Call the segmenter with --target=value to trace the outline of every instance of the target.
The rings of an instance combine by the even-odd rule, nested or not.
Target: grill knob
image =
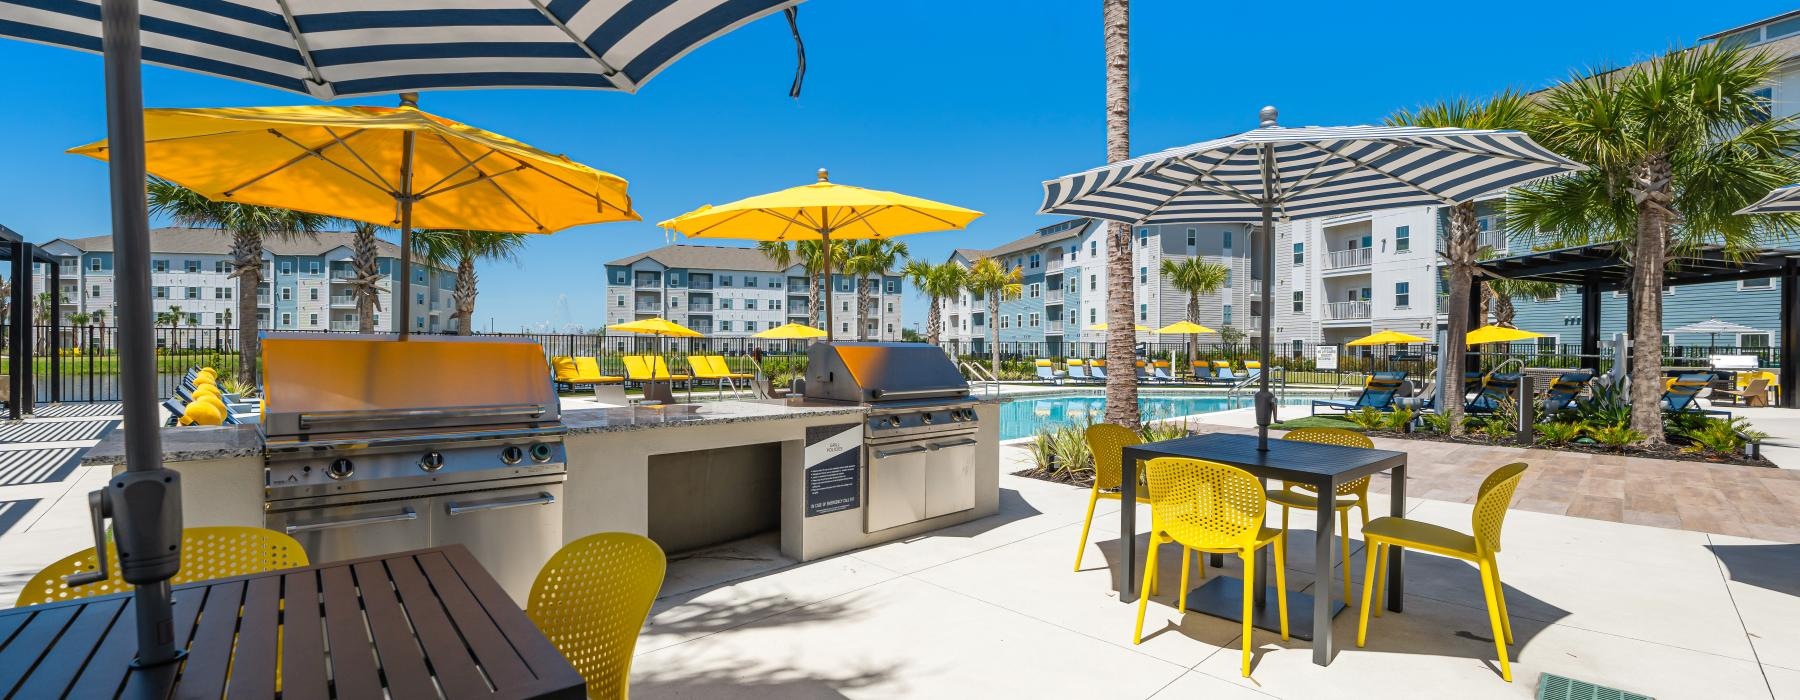
[[[342,480],[354,474],[354,466],[352,461],[347,458],[339,458],[332,461],[325,470],[326,475],[333,480]]]
[[[549,462],[553,455],[553,451],[551,445],[547,443],[534,443],[530,449],[530,456],[534,462],[543,463]]]
[[[932,414],[928,412],[920,414],[922,415],[922,422],[925,424],[932,424]]]
[[[501,452],[500,456],[503,462],[508,465],[514,465],[520,463],[524,457],[524,450],[516,445],[511,445],[504,448]]]
[[[444,457],[440,452],[434,451],[426,453],[419,458],[419,467],[422,471],[429,472],[436,472],[444,466]]]

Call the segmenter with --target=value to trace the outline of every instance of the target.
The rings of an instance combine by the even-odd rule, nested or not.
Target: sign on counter
[[[860,483],[863,428],[860,424],[851,424],[809,427],[806,431],[805,464],[806,505],[805,516],[811,517],[860,507]]]
[[[1314,350],[1315,354],[1315,368],[1318,370],[1334,370],[1338,369],[1337,359],[1338,359],[1339,346],[1331,345],[1333,346],[1315,346]]]

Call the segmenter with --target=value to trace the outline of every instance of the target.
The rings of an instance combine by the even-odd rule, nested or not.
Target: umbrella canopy
[[[1104,331],[1109,329],[1108,323],[1103,322],[1087,326],[1086,330]],[[1134,323],[1134,332],[1149,332],[1152,330],[1143,325]]]
[[[1773,213],[1800,213],[1800,184],[1781,186],[1773,190],[1758,201],[1736,212],[1738,214]]]
[[[1544,337],[1548,337],[1544,334],[1519,329],[1493,325],[1486,325],[1469,332],[1466,336],[1466,343],[1470,345],[1503,342],[1510,342]]]
[[[1679,327],[1665,331],[1669,333],[1706,334],[1733,334],[1762,332],[1757,329],[1728,321],[1723,321],[1715,318],[1709,320]]]
[[[1584,169],[1582,165],[1558,156],[1517,131],[1373,126],[1284,128],[1277,125],[1274,107],[1263,108],[1259,129],[1159,152],[1043,182],[1044,202],[1039,213],[1085,216],[1132,224],[1259,223],[1266,234],[1255,237],[1257,265],[1273,270],[1272,232],[1276,218],[1318,217],[1378,209],[1420,205],[1451,205],[1536,179]],[[1268,425],[1273,421],[1274,397],[1265,372],[1256,395],[1259,448],[1266,449]],[[1272,314],[1263,314],[1260,335],[1260,360],[1268,365],[1272,354]],[[1262,307],[1273,308],[1273,276],[1262,277]]]
[[[1412,344],[1429,342],[1427,339],[1391,330],[1384,330],[1373,334],[1347,343],[1348,346],[1368,346],[1398,344]]]
[[[813,339],[828,336],[826,331],[799,323],[787,323],[755,334],[750,337],[765,339],[778,339],[782,340],[803,339]]]
[[[1191,334],[1214,333],[1217,331],[1201,325],[1186,321],[1180,321],[1154,330],[1159,334]]]
[[[651,318],[605,326],[609,330],[616,330],[639,334],[672,337],[703,337],[703,334],[681,325],[660,317]]]
[[[414,228],[468,229],[523,233],[548,233],[575,225],[639,219],[630,202],[623,179],[508,138],[418,110],[406,96],[401,107],[329,106],[144,110],[146,171],[217,200],[292,209],[400,228],[402,256],[398,307],[401,339],[410,333],[411,233]],[[105,140],[73,148],[69,152],[106,160],[113,154]]]
[[[706,205],[658,224],[692,238],[719,238],[765,241],[821,240],[828,251],[831,240],[878,239],[928,232],[961,229],[983,214],[973,210],[893,192],[868,189],[829,182],[827,170],[821,168],[815,183],[751,197],[719,206]],[[831,255],[823,255],[822,273],[829,284]],[[832,304],[826,303],[825,318],[827,329],[832,325]]]
[[[154,64],[226,77],[322,99],[426,89],[481,88],[579,88],[633,92],[688,51],[748,22],[798,4],[798,0],[494,0],[460,3],[390,1],[365,5],[307,0],[236,0],[225,4],[164,1],[143,3],[143,60]],[[32,0],[0,0],[0,35],[93,52],[98,46],[102,28],[96,1],[45,3]]]

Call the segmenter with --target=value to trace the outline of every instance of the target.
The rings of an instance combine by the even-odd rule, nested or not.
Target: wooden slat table
[[[1289,591],[1290,609],[1304,611],[1310,603],[1313,613],[1310,618],[1289,616],[1292,636],[1313,641],[1314,663],[1323,666],[1330,662],[1331,619],[1345,606],[1332,600],[1333,570],[1340,560],[1333,556],[1336,486],[1384,471],[1391,471],[1390,515],[1404,516],[1407,454],[1403,452],[1271,439],[1267,451],[1258,451],[1256,435],[1211,433],[1123,448],[1123,464],[1134,465],[1157,457],[1182,457],[1213,461],[1237,467],[1265,481],[1274,479],[1306,484],[1315,489],[1321,507],[1315,512],[1314,595]],[[1243,580],[1219,576],[1188,595],[1187,609],[1241,622]],[[1139,560],[1133,535],[1121,537],[1120,600],[1136,601]],[[1386,592],[1388,609],[1401,612],[1404,591],[1402,547],[1390,549]],[[1252,624],[1262,629],[1280,630],[1278,614],[1265,605],[1267,585],[1256,590]],[[1136,533],[1136,509],[1127,505],[1120,509],[1121,533]],[[1269,548],[1256,557],[1256,581],[1274,583],[1268,571]],[[1137,478],[1122,479],[1122,504],[1134,503]]]
[[[463,546],[449,546],[178,586],[173,591],[176,643],[189,652],[185,661],[145,670],[129,666],[136,650],[134,611],[130,593],[0,611],[0,697],[139,697],[274,698],[279,673],[282,698],[492,698],[584,698],[586,690],[581,676]]]

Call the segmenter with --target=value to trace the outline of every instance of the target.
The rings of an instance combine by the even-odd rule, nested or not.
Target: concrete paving
[[[117,403],[62,405],[82,408],[73,417],[35,417],[0,423],[0,606],[10,607],[25,583],[41,568],[79,550],[93,546],[87,511],[87,493],[100,487],[110,476],[110,468],[78,466],[79,453],[99,442],[99,438],[118,426],[120,418]],[[40,415],[58,414],[53,406],[40,407]]]
[[[1109,556],[1118,539],[1116,503],[1101,502],[1081,571],[1071,571],[1086,502],[1086,490],[1009,475],[1025,466],[1024,449],[1003,447],[1002,512],[994,517],[922,536],[665,598],[658,603],[639,643],[632,692],[635,698],[1102,698],[1533,697],[1540,672],[1549,672],[1662,698],[1800,698],[1800,545],[1519,510],[1508,515],[1500,560],[1515,631],[1512,684],[1499,678],[1478,579],[1470,565],[1440,557],[1409,553],[1406,612],[1372,618],[1367,648],[1355,648],[1356,610],[1346,610],[1333,624],[1339,647],[1329,668],[1312,665],[1310,644],[1258,630],[1251,679],[1239,676],[1239,625],[1173,609],[1178,556],[1161,557],[1165,585],[1148,607],[1143,644],[1130,643],[1135,608],[1117,601]],[[1466,531],[1472,507],[1451,500],[1413,499],[1408,516]],[[1308,537],[1298,535],[1289,565],[1291,589],[1310,592]],[[1361,543],[1353,529],[1353,594],[1360,597]],[[1208,575],[1236,575],[1240,566],[1231,558]]]

